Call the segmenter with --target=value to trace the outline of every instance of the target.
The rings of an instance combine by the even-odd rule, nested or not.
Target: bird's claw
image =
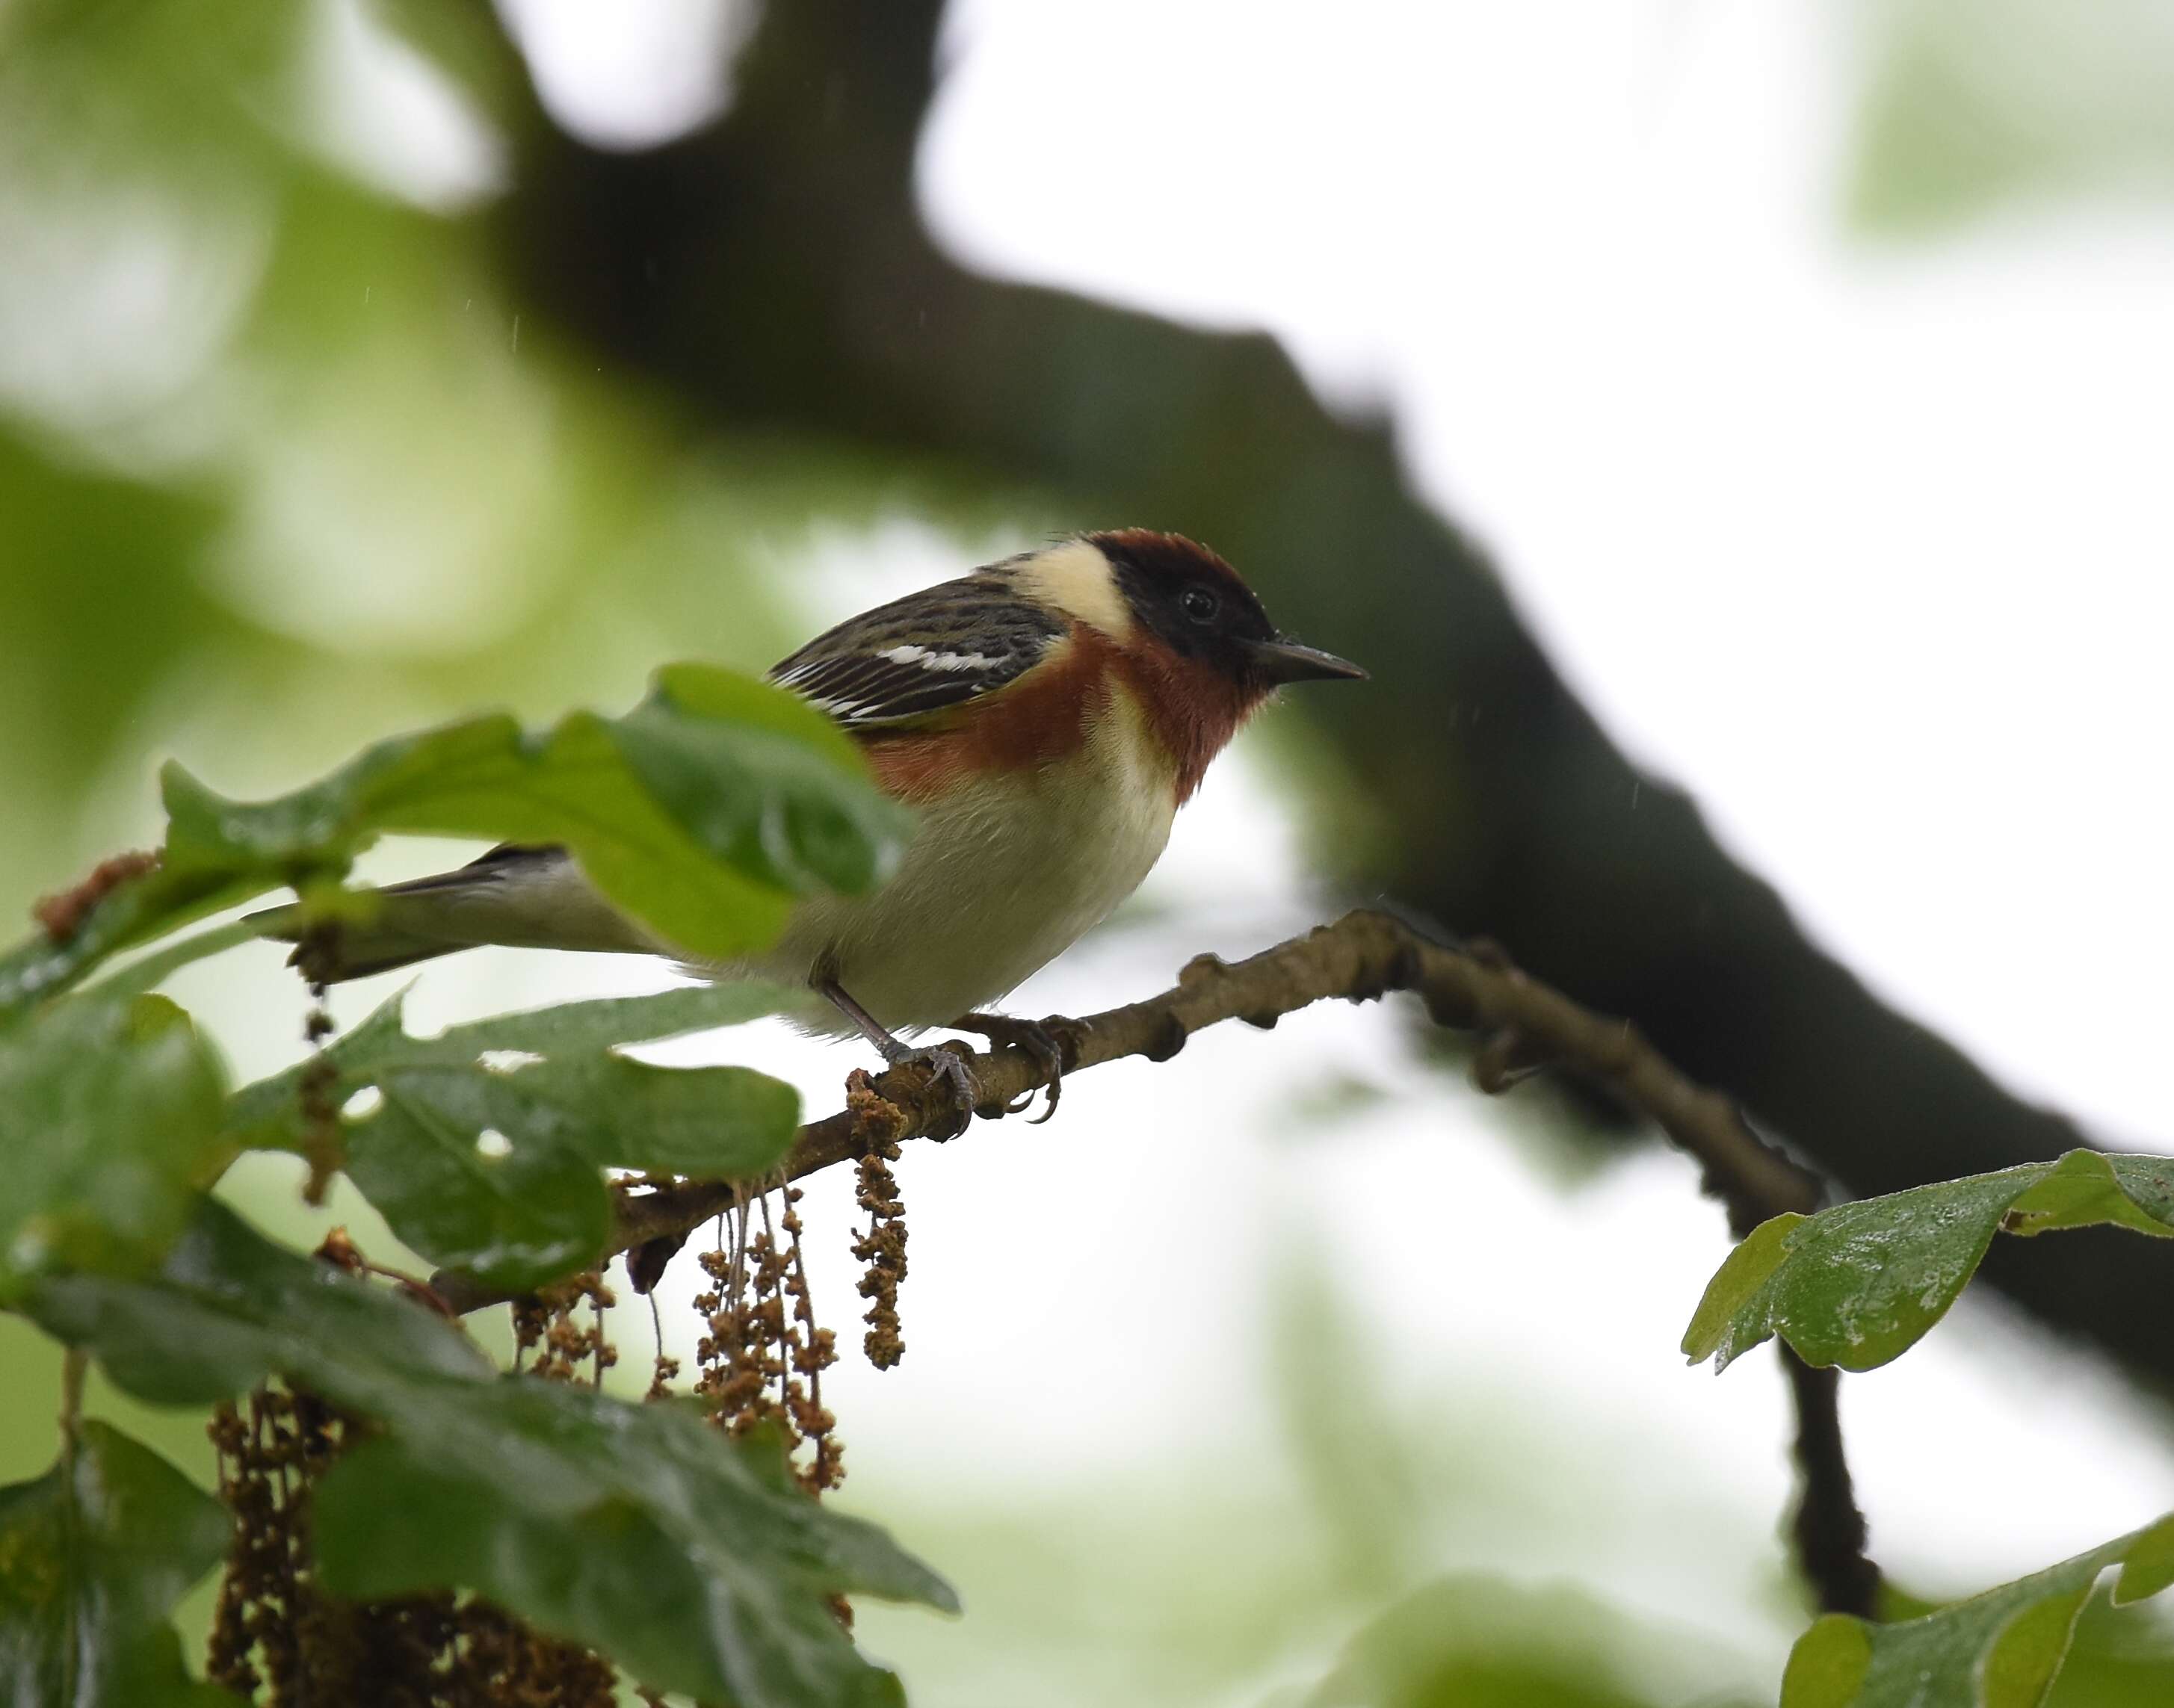
[[[942,1083],[949,1088],[954,1103],[960,1114],[971,1114],[979,1102],[979,1087],[965,1058],[955,1050],[941,1046],[917,1047],[899,1045],[895,1048],[883,1051],[889,1067],[918,1066],[928,1071],[933,1083]]]
[[[1085,1030],[1082,1022],[1055,1015],[1039,1021],[977,1011],[962,1016],[952,1023],[954,1029],[977,1032],[987,1038],[992,1047],[1016,1046],[1035,1059],[1046,1074],[1046,1102],[1041,1115],[1030,1117],[1030,1124],[1041,1124],[1054,1114],[1061,1096],[1063,1076],[1069,1065],[1077,1061],[1079,1035]],[[1015,1115],[1032,1105],[1031,1090],[1014,1104],[1005,1106],[1004,1113]]]

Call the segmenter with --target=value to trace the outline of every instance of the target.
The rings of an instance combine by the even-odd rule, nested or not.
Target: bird
[[[1283,634],[1234,567],[1211,549],[1179,535],[1132,527],[1074,534],[873,608],[830,629],[774,666],[770,680],[809,700],[854,738],[879,789],[914,809],[919,823],[890,880],[868,895],[801,897],[771,948],[734,962],[691,963],[603,900],[561,847],[506,844],[453,871],[382,888],[371,920],[327,934],[306,932],[292,907],[265,915],[265,934],[298,943],[292,961],[315,983],[340,982],[482,944],[667,954],[700,978],[776,980],[804,993],[785,1018],[818,1035],[864,1037],[891,1066],[916,1062],[949,1081],[962,1108],[974,1105],[977,1087],[956,1051],[917,1048],[900,1036],[942,1027],[1025,1046],[1046,1064],[1053,1104],[1063,1052],[1041,1024],[992,1013],[991,1007],[1111,914],[1143,881],[1164,851],[1176,815],[1234,735],[1281,687],[1301,681],[1364,678],[1361,668]]]

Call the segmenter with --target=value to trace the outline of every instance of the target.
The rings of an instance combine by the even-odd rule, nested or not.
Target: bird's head
[[[1116,637],[1135,651],[1165,651],[1192,670],[1214,676],[1258,700],[1286,684],[1315,679],[1364,679],[1366,671],[1344,659],[1297,641],[1277,630],[1257,597],[1230,565],[1212,550],[1181,536],[1138,528],[1090,534],[1085,541],[1103,556],[1129,621],[1130,633]]]
[[[1025,560],[1025,571],[1040,598],[1109,641],[1122,674],[1177,766],[1179,798],[1188,797],[1210,761],[1254,710],[1280,686],[1305,680],[1364,678],[1363,668],[1282,634],[1235,569],[1214,551],[1183,537],[1135,527],[1080,535]]]

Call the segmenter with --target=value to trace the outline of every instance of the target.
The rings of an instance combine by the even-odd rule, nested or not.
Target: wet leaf
[[[347,1130],[344,1170],[405,1245],[440,1266],[460,1267],[500,1287],[518,1289],[588,1267],[603,1255],[611,1227],[611,1201],[590,1143],[598,1135],[558,1120],[548,1103],[539,1105],[481,1071],[425,1070],[384,1076],[381,1110]]]
[[[782,1082],[743,1067],[663,1068],[634,1061],[607,1047],[755,1017],[792,995],[769,986],[711,986],[497,1017],[419,1040],[405,1032],[397,995],[324,1053],[328,1097],[338,1105],[376,1087],[381,1106],[343,1125],[346,1170],[404,1243],[434,1262],[508,1289],[528,1286],[586,1267],[602,1254],[610,1227],[610,1201],[602,1170],[614,1167],[714,1178],[759,1176],[780,1160],[798,1130],[798,1094]],[[306,1065],[246,1089],[235,1098],[227,1122],[235,1143],[255,1148],[303,1148],[302,1078]]]
[[[388,1397],[431,1381],[484,1381],[495,1374],[490,1360],[452,1323],[425,1307],[271,1244],[216,1200],[204,1199],[159,1270],[139,1279],[74,1274],[43,1282],[29,1295],[23,1309],[57,1338],[93,1349],[113,1381],[141,1398],[164,1405],[202,1406],[246,1389],[270,1372],[295,1374],[336,1400],[382,1416],[366,1399],[373,1389]]]
[[[111,955],[253,897],[274,886],[276,880],[267,873],[252,879],[236,878],[218,873],[156,869],[121,884],[95,904],[67,938],[57,940],[41,932],[0,957],[0,1023],[24,1012],[37,1002],[67,990]]]
[[[466,1441],[420,1447],[413,1435],[371,1445],[333,1472],[318,1494],[322,1564],[328,1586],[348,1596],[391,1597],[454,1585],[477,1589],[558,1632],[607,1651],[646,1683],[700,1698],[759,1705],[903,1704],[895,1679],[861,1661],[839,1628],[829,1597],[845,1592],[956,1609],[950,1590],[868,1524],[827,1512],[760,1462],[779,1451],[769,1439],[731,1445],[689,1404],[630,1405],[574,1386],[509,1381],[495,1386],[477,1462],[463,1463]],[[541,1502],[528,1479],[547,1481],[556,1498]],[[506,1473],[507,1462],[522,1465],[521,1481]]]
[[[500,1376],[454,1327],[384,1289],[271,1246],[217,1203],[208,1203],[160,1275],[138,1283],[75,1277],[41,1288],[31,1308],[51,1332],[94,1349],[116,1382],[146,1400],[195,1403],[278,1372],[385,1425],[386,1434],[335,1467],[317,1494],[316,1533],[327,1585],[342,1594],[376,1597],[442,1587],[478,1589],[544,1628],[601,1648],[646,1684],[754,1708],[901,1701],[895,1679],[863,1660],[830,1611],[831,1597],[849,1592],[954,1607],[949,1587],[872,1527],[823,1509],[781,1476],[774,1440],[734,1444],[681,1403],[634,1405],[586,1388]]]
[[[608,727],[620,752],[654,797],[716,857],[799,895],[824,890],[863,893],[889,876],[911,821],[906,810],[868,783],[857,749],[835,722],[803,699],[743,676],[704,666],[684,664],[664,668],[648,701]]]
[[[409,1040],[401,1046],[401,1060],[414,1061],[425,1050],[433,1062],[472,1061],[485,1051],[516,1051],[544,1055],[683,1037],[768,1017],[806,999],[805,990],[772,983],[737,981],[722,984],[695,984],[641,996],[584,1000],[497,1015],[449,1028],[431,1040]],[[397,1000],[373,1012],[365,1026],[398,1026]],[[343,1053],[350,1040],[343,1039],[333,1048]],[[363,1028],[350,1036],[360,1040]]]
[[[791,898],[760,870],[734,863],[699,843],[620,759],[604,719],[587,712],[571,715],[543,738],[528,738],[510,716],[490,716],[377,743],[326,779],[288,796],[253,805],[224,800],[170,764],[163,781],[170,820],[168,859],[178,868],[273,872],[293,884],[337,873],[383,832],[404,832],[565,845],[592,882],[618,907],[687,954],[728,958],[761,946],[781,927]],[[743,777],[723,776],[720,791],[743,787]]]
[[[1887,1363],[1911,1347],[1943,1316],[1977,1268],[1998,1230],[2028,1235],[2101,1224],[2174,1238],[2174,1160],[2152,1156],[2110,1156],[2079,1149],[2059,1159],[1836,1206],[1808,1218],[1791,1213],[1763,1223],[1733,1251],[1711,1281],[1685,1333],[1682,1349],[1695,1364],[1712,1356],[1718,1369],[1777,1332],[1809,1363],[1863,1371]]]
[[[695,985],[643,996],[581,1001],[494,1016],[448,1028],[428,1039],[407,1034],[402,1018],[407,992],[397,992],[324,1051],[342,1096],[375,1082],[376,1075],[393,1067],[469,1067],[502,1051],[551,1057],[681,1037],[765,1017],[788,1008],[805,992],[757,981]],[[231,1100],[227,1124],[249,1148],[295,1148],[300,1138],[292,1124],[307,1062],[245,1086]]]
[[[306,905],[367,906],[363,898],[321,897],[381,835],[402,832],[565,845],[599,891],[660,940],[690,957],[728,960],[767,944],[781,927],[796,896],[819,889],[862,893],[889,874],[911,826],[910,814],[876,790],[851,741],[810,705],[770,684],[706,667],[679,666],[662,673],[651,697],[619,721],[577,711],[541,736],[527,736],[510,715],[484,716],[375,743],[329,776],[283,797],[250,804],[219,797],[174,762],[161,772],[168,826],[160,868],[110,895],[63,943],[39,936],[0,960],[0,1016],[66,988],[114,952],[284,884],[311,893]]]
[[[237,1708],[228,1693],[190,1678],[170,1615],[175,1603],[224,1556],[230,1527],[225,1510],[157,1455],[101,1423],[84,1422],[73,1445],[43,1478],[0,1489],[0,1701],[34,1708]]]
[[[2043,1571],[1915,1619],[1875,1625],[1841,1614],[1821,1618],[1798,1641],[1786,1669],[1780,1708],[2039,1708],[2067,1654],[2079,1614],[2099,1576],[2110,1566],[2125,1562],[2114,1599],[2130,1602],[2163,1589],[2174,1572],[2160,1575],[2174,1551],[2174,1515]]]
[[[225,1074],[218,1057],[184,1013],[163,997],[93,993],[0,1027],[0,1302],[12,1301],[37,1276],[73,1269],[139,1273],[157,1263],[186,1222],[199,1190],[214,1177],[233,1148],[220,1134]]]

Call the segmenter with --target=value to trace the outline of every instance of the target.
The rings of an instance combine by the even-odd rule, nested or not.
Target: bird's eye
[[[1180,599],[1181,608],[1187,618],[1196,624],[1205,624],[1214,619],[1219,609],[1219,602],[1213,592],[1199,587],[1186,589]]]

